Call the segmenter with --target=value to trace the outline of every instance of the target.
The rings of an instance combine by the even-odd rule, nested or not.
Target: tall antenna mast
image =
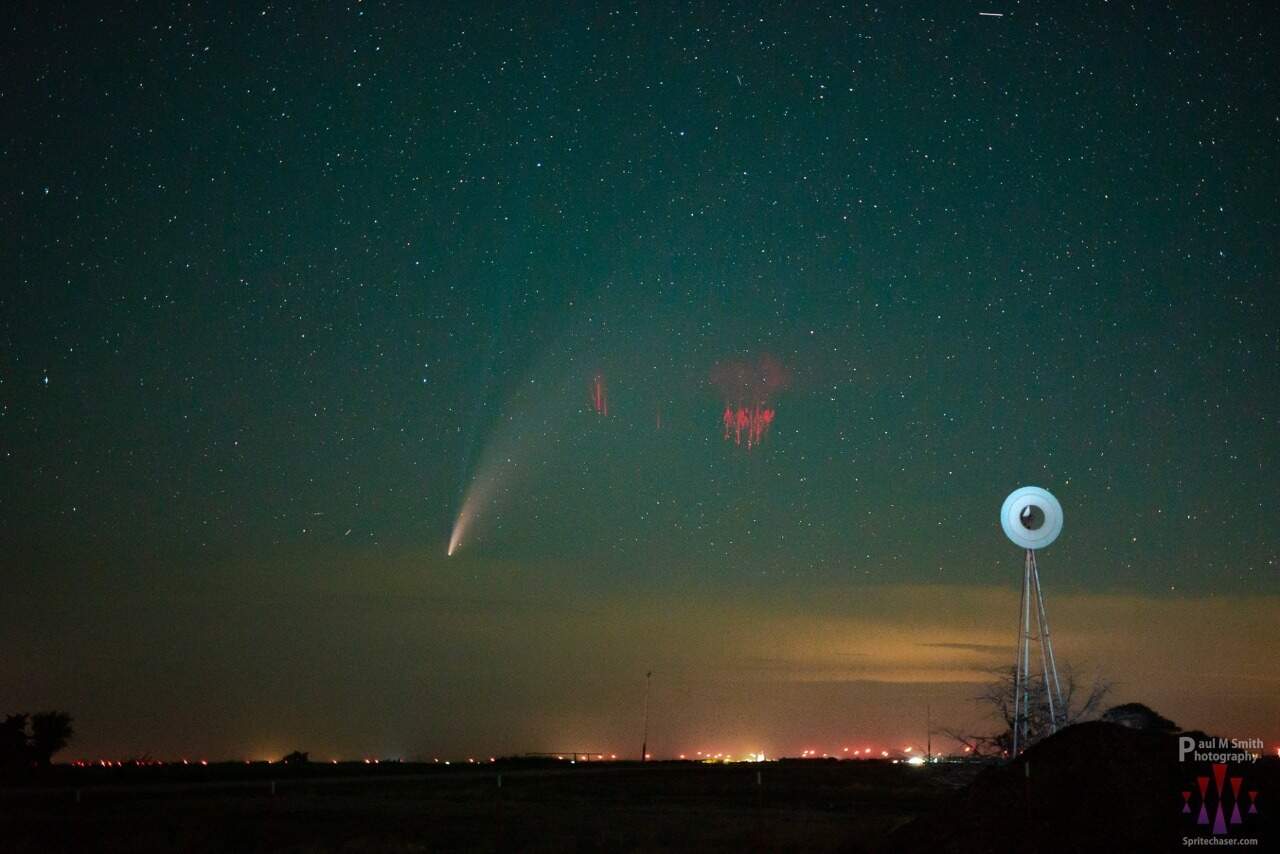
[[[932,733],[931,720],[931,706],[928,702],[926,705],[926,761],[932,761],[931,738]]]
[[[649,693],[652,671],[648,671],[646,674],[644,701],[643,730],[641,760],[643,762],[647,761],[648,757],[647,746],[647,735],[649,712]]]

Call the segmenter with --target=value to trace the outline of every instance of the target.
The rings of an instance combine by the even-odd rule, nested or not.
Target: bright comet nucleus
[[[452,528],[447,549],[447,557],[452,557],[460,547],[469,527],[475,520],[477,503],[480,499],[478,495],[486,490],[482,481],[478,482],[473,481],[463,500]]]
[[[467,517],[465,505],[463,509],[459,514],[452,530],[447,550],[447,556],[451,557],[454,553],[461,543]]]

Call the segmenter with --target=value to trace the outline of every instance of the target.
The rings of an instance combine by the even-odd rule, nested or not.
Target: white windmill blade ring
[[[1057,499],[1046,490],[1033,486],[1026,486],[1013,491],[1005,500],[1001,510],[1001,523],[1006,536],[1019,547],[1027,549],[1039,549],[1050,545],[1060,534],[1063,523],[1063,510]]]

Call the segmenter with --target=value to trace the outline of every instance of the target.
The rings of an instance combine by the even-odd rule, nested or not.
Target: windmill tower
[[[1037,562],[1037,551],[1051,544],[1060,534],[1063,523],[1063,511],[1057,499],[1046,490],[1032,486],[1018,488],[1006,498],[1001,510],[1001,523],[1005,534],[1013,543],[1025,550],[1024,567],[1018,625],[1017,657],[1015,670],[1012,756],[1017,756],[1029,740],[1031,699],[1032,641],[1036,641],[1040,651],[1041,682],[1047,699],[1050,733],[1056,732],[1060,720],[1065,723],[1067,711],[1063,703],[1062,693],[1052,646]]]

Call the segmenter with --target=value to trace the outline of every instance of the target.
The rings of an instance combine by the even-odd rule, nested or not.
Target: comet
[[[452,528],[447,548],[446,557],[452,557],[462,545],[471,527],[481,515],[480,509],[483,504],[491,504],[497,473],[494,468],[486,466],[477,475],[470,484]]]
[[[454,557],[463,547],[470,548],[477,542],[477,531],[500,521],[505,507],[548,463],[547,453],[537,451],[555,445],[571,414],[582,411],[582,375],[575,370],[563,370],[562,364],[571,361],[566,354],[532,371],[502,407],[502,414],[492,426],[478,453],[474,472],[466,483],[448,541],[446,557]],[[592,412],[602,417],[608,415],[607,388],[602,374],[594,374],[590,381]]]
[[[446,548],[446,558],[453,558],[484,546],[492,536],[501,532],[507,510],[530,496],[554,466],[566,464],[565,453],[570,444],[564,440],[567,430],[582,429],[590,418],[592,432],[615,438],[630,428],[611,401],[611,366],[622,363],[641,364],[639,353],[617,352],[611,330],[608,341],[600,342],[592,334],[568,335],[552,343],[494,411],[490,409],[487,426],[477,417],[467,431],[459,479],[461,486]],[[627,413],[628,419],[643,417],[644,422],[666,430],[670,419],[664,411],[640,416],[634,411]],[[763,370],[771,381],[775,371],[770,363],[747,370]],[[474,457],[469,451],[472,441],[476,442]]]

